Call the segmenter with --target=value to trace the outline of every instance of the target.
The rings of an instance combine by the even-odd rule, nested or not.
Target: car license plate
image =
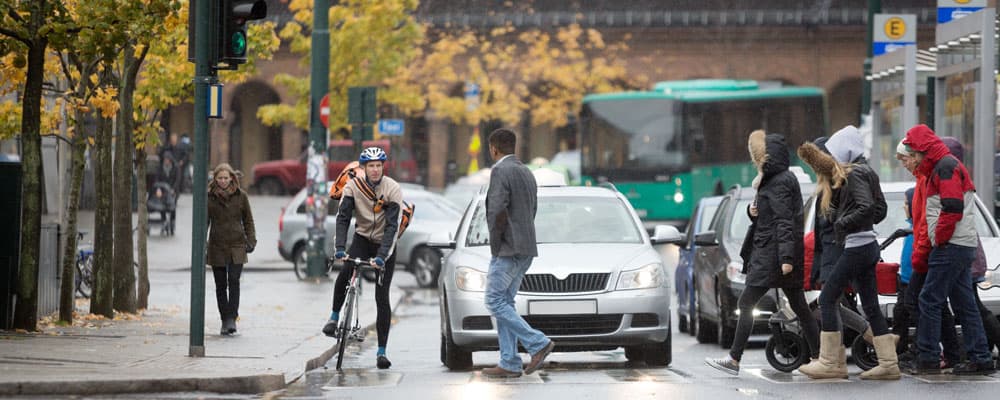
[[[597,314],[597,301],[592,299],[589,300],[546,301],[548,300],[532,301],[528,301],[528,315],[554,315],[577,314]]]

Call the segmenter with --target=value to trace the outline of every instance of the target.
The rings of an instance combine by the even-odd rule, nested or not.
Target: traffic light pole
[[[308,195],[313,196],[314,211],[311,213],[313,222],[308,229],[309,236],[307,252],[308,276],[315,279],[324,275],[326,258],[325,245],[327,235],[325,230],[326,208],[326,193],[325,188],[327,161],[327,128],[321,123],[319,106],[323,98],[329,91],[329,36],[329,0],[314,0],[313,30],[311,36],[311,75],[310,98],[310,132],[311,150],[308,163],[317,164],[313,161],[321,159],[320,170],[310,171],[322,177],[322,181],[314,180],[315,176],[307,172],[307,182],[313,181],[308,190]],[[314,165],[306,171],[318,167]]]
[[[192,4],[196,7],[195,24],[195,35],[194,122],[194,156],[192,241],[191,264],[191,297],[189,357],[205,357],[204,336],[205,290],[205,253],[207,214],[206,202],[207,198],[208,132],[208,95],[209,85],[214,82],[215,73],[211,67],[210,46],[214,43],[210,26],[215,0],[193,0]]]

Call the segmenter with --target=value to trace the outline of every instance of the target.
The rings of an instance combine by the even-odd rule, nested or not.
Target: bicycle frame
[[[349,258],[345,261],[350,261],[355,264],[346,289],[345,298],[345,302],[343,305],[343,316],[338,327],[338,357],[336,368],[340,372],[347,341],[351,339],[362,341],[363,337],[358,339],[356,336],[360,330],[359,309],[359,299],[361,294],[360,270],[365,267],[378,270],[370,265],[370,260],[363,260],[359,258]],[[382,285],[382,277],[381,270],[379,270],[378,279],[378,284]],[[332,263],[332,258],[327,263]]]

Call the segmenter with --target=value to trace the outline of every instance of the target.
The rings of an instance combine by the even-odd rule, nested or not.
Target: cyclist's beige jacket
[[[385,209],[389,203],[394,203],[401,209],[403,201],[400,185],[392,178],[384,176],[375,189],[376,199],[383,199],[384,203],[381,211],[375,214],[374,210],[375,202],[358,189],[354,180],[349,181],[344,188],[343,197],[353,197],[354,204],[355,232],[367,238],[374,243],[381,243],[386,226]],[[398,219],[399,212],[396,216]]]

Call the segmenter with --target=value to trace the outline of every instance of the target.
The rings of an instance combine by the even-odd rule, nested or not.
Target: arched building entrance
[[[258,162],[283,158],[282,145],[282,127],[270,127],[263,124],[256,116],[257,109],[263,105],[280,103],[281,99],[276,91],[264,82],[254,80],[240,85],[234,90],[230,107],[232,119],[227,131],[229,149],[228,158],[233,167],[246,173]]]

